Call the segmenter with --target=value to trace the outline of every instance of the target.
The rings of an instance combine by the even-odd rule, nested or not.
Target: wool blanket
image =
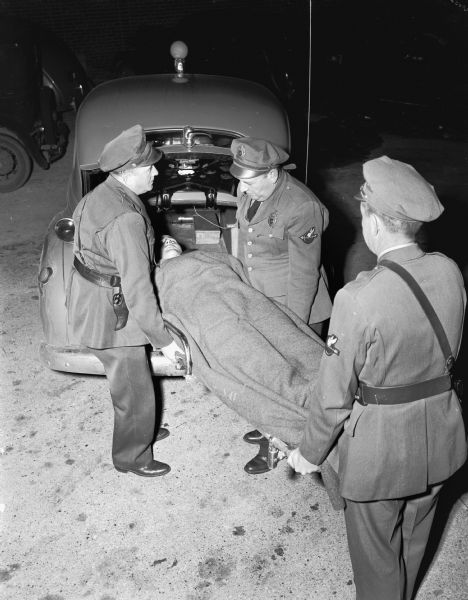
[[[194,251],[162,262],[155,271],[155,281],[164,318],[183,331],[188,338],[193,360],[193,373],[228,406],[259,430],[279,438],[290,445],[299,445],[308,412],[308,405],[317,376],[323,348],[317,335],[287,308],[269,299],[248,284],[239,261],[228,254]]]

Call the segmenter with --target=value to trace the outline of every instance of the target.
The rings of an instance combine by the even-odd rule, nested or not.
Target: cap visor
[[[243,167],[241,167],[234,163],[233,162],[230,168],[230,173],[235,177],[239,179],[250,179],[266,173],[270,171],[270,168],[261,170],[256,170],[250,169]]]
[[[141,162],[139,160],[137,166],[148,166],[157,163],[161,159],[163,155],[161,151],[157,149],[150,145],[149,153],[146,157],[146,150],[143,155]]]

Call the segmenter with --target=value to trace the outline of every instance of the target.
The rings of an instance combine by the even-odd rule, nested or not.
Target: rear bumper
[[[82,346],[71,346],[61,347],[43,343],[39,347],[39,355],[42,363],[52,370],[95,375],[105,375],[103,365],[90,349]],[[160,350],[153,350],[150,354],[150,364],[153,375],[158,376],[184,376],[192,374],[192,359],[188,341],[184,333],[170,322],[164,320],[165,327],[176,341],[183,352],[175,355],[179,357],[176,365],[167,359]]]
[[[98,375],[105,375],[102,363],[96,357],[89,349],[80,346],[70,347],[59,347],[41,343],[39,351],[39,355],[42,363],[52,370],[75,373]],[[182,362],[176,365],[172,363],[159,351],[151,351],[150,359],[151,367],[154,376],[184,376],[190,373],[188,368]]]

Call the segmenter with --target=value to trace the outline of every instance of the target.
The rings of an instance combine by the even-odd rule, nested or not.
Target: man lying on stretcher
[[[243,467],[250,474],[266,473],[269,469],[267,462],[268,441],[261,432],[276,436],[293,447],[299,444],[308,412],[308,404],[316,379],[324,345],[317,335],[291,311],[267,298],[247,283],[240,262],[230,255],[208,253],[197,251],[180,255],[181,249],[173,238],[165,237],[160,264],[156,271],[155,280],[164,317],[185,333],[191,348],[194,374],[229,407],[255,426],[256,430],[243,436],[246,442],[259,445],[259,453]]]

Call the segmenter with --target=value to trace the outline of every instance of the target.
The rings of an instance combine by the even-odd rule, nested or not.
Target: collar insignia
[[[340,354],[340,350],[335,347],[335,345],[338,341],[338,337],[334,334],[330,334],[327,338],[325,352],[329,357],[333,354],[334,354],[338,356]]]

